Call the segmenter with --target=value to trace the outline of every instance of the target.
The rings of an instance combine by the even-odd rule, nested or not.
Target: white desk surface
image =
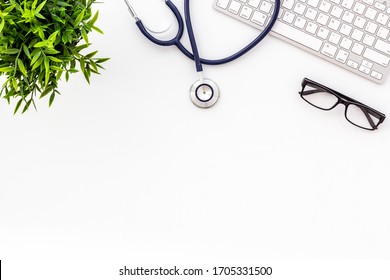
[[[386,120],[376,132],[367,132],[350,125],[344,118],[343,105],[330,112],[315,109],[302,100],[298,93],[302,79],[308,77],[346,94],[390,115],[390,81],[377,85],[271,36],[243,58],[224,66],[205,66],[205,75],[219,83],[222,96],[217,106],[209,110],[198,109],[190,102],[188,89],[197,78],[193,63],[175,49],[155,46],[140,34],[122,1],[116,0],[97,5],[100,11],[99,25],[106,35],[92,35],[93,48],[100,50],[101,57],[112,57],[101,76],[93,77],[89,87],[81,75],[74,75],[69,82],[61,85],[62,96],[57,98],[52,108],[47,108],[47,100],[39,100],[38,112],[32,110],[23,115],[12,116],[13,106],[8,106],[4,100],[0,104],[0,258],[58,258],[103,259],[108,257],[147,259],[151,256],[156,260],[169,258],[214,260],[255,259],[390,259],[390,253],[390,120]],[[222,57],[238,49],[259,32],[211,9],[212,0],[192,1],[193,23],[202,57]],[[161,0],[132,0],[140,18],[155,29],[170,23],[170,14]]]

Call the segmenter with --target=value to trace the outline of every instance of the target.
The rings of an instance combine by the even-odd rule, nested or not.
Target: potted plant
[[[70,74],[81,71],[89,84],[91,74],[98,74],[102,63],[109,59],[95,57],[97,50],[83,55],[90,46],[88,35],[93,30],[102,33],[95,25],[98,18],[98,11],[93,15],[92,6],[97,0],[47,0],[43,1],[33,0],[0,0],[0,75],[5,75],[6,79],[0,91],[0,96],[6,99],[10,103],[12,99],[17,99],[14,114],[20,109],[23,113],[32,105],[36,108],[35,99],[48,96],[49,106],[51,106],[57,94],[60,94],[58,87],[59,80],[63,77],[68,81]]]

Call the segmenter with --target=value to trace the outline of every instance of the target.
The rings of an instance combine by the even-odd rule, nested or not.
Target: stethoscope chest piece
[[[220,92],[218,86],[212,81],[208,79],[203,79],[203,81],[199,80],[195,82],[192,86],[190,90],[190,96],[193,103],[195,105],[200,108],[202,108],[206,109],[211,107],[215,105],[218,100],[220,96]]]

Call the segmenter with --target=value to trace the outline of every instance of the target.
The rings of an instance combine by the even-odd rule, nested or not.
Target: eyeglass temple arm
[[[351,101],[360,105],[362,105],[369,109],[371,114],[378,118],[380,121],[378,124],[382,123],[386,116],[382,113],[358,101],[354,99],[339,92],[322,85],[317,83],[313,81],[310,81],[311,84],[321,87],[326,90],[332,92],[336,93],[340,97],[345,99],[349,101]],[[320,92],[323,90],[316,89],[316,90],[301,91],[300,93],[303,95],[307,95]],[[367,116],[367,112],[365,109],[364,112],[369,120],[371,118]],[[303,85],[303,89],[305,85]]]
[[[370,115],[365,108],[360,107],[361,111],[362,110],[370,124],[372,128],[376,128],[377,126],[372,119]],[[381,120],[380,116],[378,119]],[[374,113],[373,111],[372,113]]]
[[[358,107],[362,110],[370,124],[372,128],[376,128],[382,121],[383,123],[383,118],[382,114],[376,112],[376,110],[371,110],[371,112],[369,114],[368,111],[365,109],[367,108]],[[303,95],[308,95],[316,93],[323,91],[322,89],[315,89],[311,90],[303,91],[299,92]],[[341,96],[341,97],[346,99],[368,107],[368,106],[349,97],[335,91],[333,92],[335,92]],[[376,124],[375,124],[370,115],[370,114],[373,115],[379,119],[380,120],[377,126]]]
[[[323,90],[318,90],[319,89],[315,90],[309,90],[303,91],[303,90],[299,93],[303,95],[308,95],[320,92],[323,92]]]

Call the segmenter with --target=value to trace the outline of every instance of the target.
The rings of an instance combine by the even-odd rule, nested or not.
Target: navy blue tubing
[[[175,45],[181,52],[196,63],[196,67],[198,72],[202,71],[202,64],[209,65],[219,65],[228,63],[237,59],[251,50],[265,38],[271,30],[277,19],[280,7],[280,0],[275,0],[274,12],[269,23],[263,31],[250,43],[245,47],[232,55],[225,58],[213,60],[202,58],[199,55],[193,30],[190,15],[189,0],[185,0],[185,15],[187,30],[190,40],[192,49],[194,54],[187,50],[180,41],[184,31],[184,24],[182,16],[176,6],[169,0],[165,0],[166,4],[174,14],[178,22],[178,33],[174,38],[168,41],[164,41],[157,39],[148,33],[141,20],[137,19],[136,24],[144,36],[154,43],[161,46],[171,46]]]

